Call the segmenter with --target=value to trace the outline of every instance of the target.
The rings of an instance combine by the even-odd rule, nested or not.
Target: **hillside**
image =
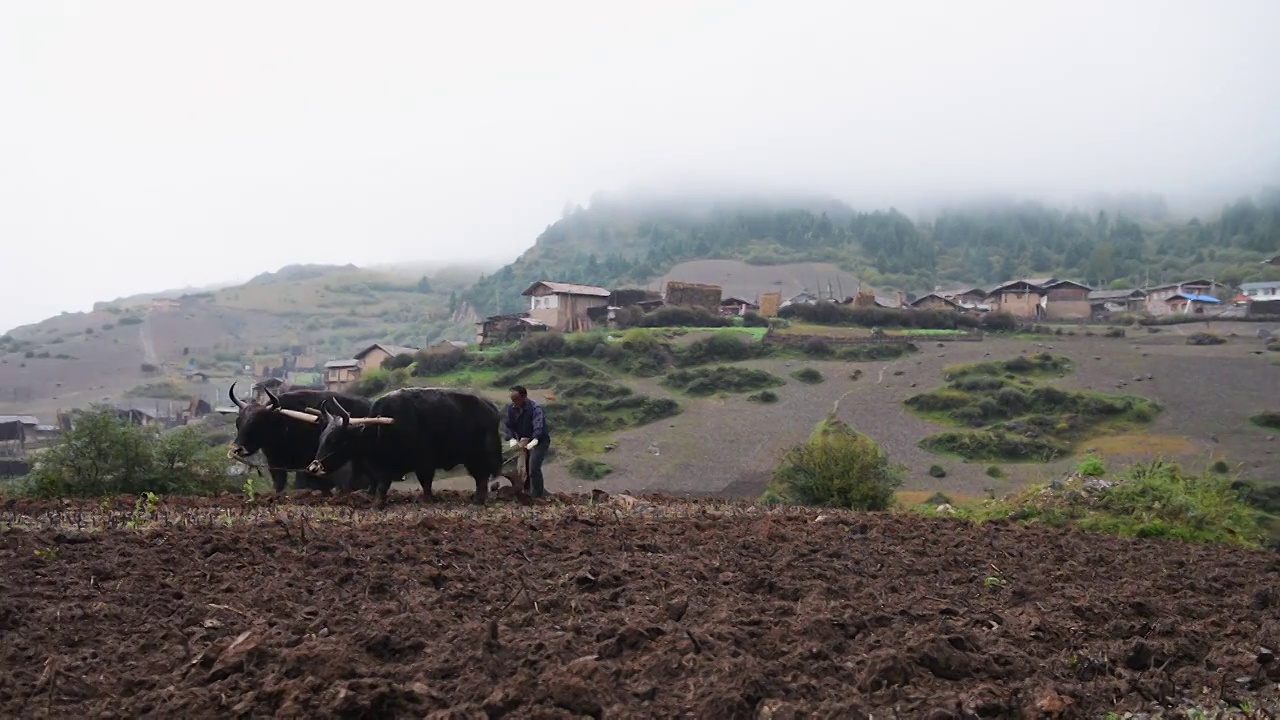
[[[828,198],[753,198],[686,200],[601,196],[550,225],[523,256],[477,284],[465,297],[481,313],[512,312],[524,307],[519,293],[532,282],[546,278],[608,286],[653,284],[682,262],[712,259],[739,260],[756,267],[815,262],[839,267],[875,287],[922,293],[941,285],[991,285],[1010,278],[1043,275],[1074,278],[1099,286],[1171,281],[1186,276],[1212,276],[1228,285],[1250,280],[1280,278],[1280,270],[1257,262],[1280,252],[1280,191],[1273,190],[1226,206],[1215,219],[1173,219],[1160,203],[1112,204],[1121,214],[1058,209],[1032,202],[985,203],[955,207],[932,218],[914,220],[893,209],[862,212]],[[682,279],[714,281],[713,276]]]
[[[53,411],[132,394],[161,400],[195,395],[217,400],[225,394],[226,379],[242,372],[244,365],[297,352],[320,361],[349,355],[361,346],[376,341],[422,346],[442,338],[470,339],[471,318],[459,296],[482,273],[482,268],[439,267],[429,277],[343,266],[298,265],[259,275],[241,285],[188,293],[174,291],[122,298],[98,305],[90,312],[68,313],[10,331],[0,342],[0,413],[30,413],[51,421]],[[207,385],[183,380],[184,371],[201,369],[215,380]]]

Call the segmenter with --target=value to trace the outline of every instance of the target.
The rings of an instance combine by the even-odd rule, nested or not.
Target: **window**
[[[548,309],[554,309],[558,307],[558,295],[547,295],[545,296],[535,296],[531,297],[531,310]]]

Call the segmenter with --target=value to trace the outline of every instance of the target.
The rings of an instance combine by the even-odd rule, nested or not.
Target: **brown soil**
[[[1280,632],[1280,564],[1273,555],[1227,549],[915,518],[617,498],[596,505],[468,508],[458,495],[426,509],[406,498],[382,514],[354,507],[338,512],[293,501],[242,516],[243,500],[232,498],[164,504],[143,530],[77,530],[104,524],[100,504],[10,505],[0,516],[0,716],[11,717],[761,717],[1100,717],[1104,712],[1275,700],[1280,663],[1260,664]]]

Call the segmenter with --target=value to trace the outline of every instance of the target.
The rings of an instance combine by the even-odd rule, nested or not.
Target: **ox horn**
[[[279,399],[269,388],[263,387],[263,389],[269,400],[267,407],[271,409],[279,409],[280,403]]]
[[[275,412],[285,416],[291,418],[314,424],[319,422],[319,418],[317,416],[309,414],[305,412],[281,408],[276,408]]]
[[[233,382],[229,390],[229,397],[231,401],[235,404],[237,408],[242,408],[245,406],[245,402],[237,397],[234,391],[235,390],[236,382]]]
[[[330,398],[330,402],[334,408],[336,408],[338,415],[341,419],[344,426],[350,425],[351,417],[348,411],[335,399]]]

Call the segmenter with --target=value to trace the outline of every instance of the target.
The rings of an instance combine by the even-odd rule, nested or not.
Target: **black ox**
[[[377,504],[382,505],[391,484],[409,472],[415,473],[426,499],[432,497],[432,481],[437,470],[450,470],[462,464],[475,481],[474,503],[483,504],[487,498],[489,481],[501,472],[503,461],[499,428],[501,413],[493,402],[469,393],[438,388],[405,388],[391,393],[375,401],[365,417],[356,417],[336,398],[321,406],[323,429],[314,461],[308,465],[308,473],[322,477],[350,462],[354,473],[367,474],[375,491]]]
[[[367,478],[356,473],[354,468],[333,468],[341,471],[321,477],[305,470],[318,451],[322,430],[320,406],[326,401],[338,400],[354,414],[361,417],[368,415],[372,404],[365,399],[323,391],[307,390],[293,390],[277,395],[266,389],[267,403],[242,400],[236,396],[234,382],[229,391],[230,400],[238,407],[236,422],[237,434],[227,457],[242,461],[260,450],[265,459],[276,493],[282,493],[286,487],[289,472],[296,472],[295,484],[298,489],[319,490],[330,495],[337,481],[344,492],[354,488],[367,488]]]

